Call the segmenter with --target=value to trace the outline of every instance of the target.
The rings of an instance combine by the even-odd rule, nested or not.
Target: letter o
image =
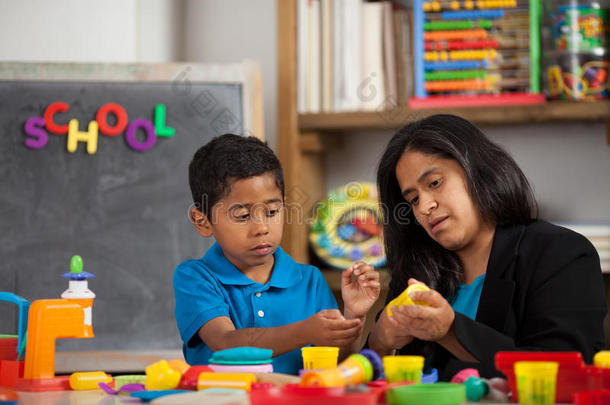
[[[128,122],[128,117],[124,108],[120,105],[116,103],[108,103],[101,106],[96,115],[96,120],[99,126],[99,130],[104,134],[110,136],[115,136],[123,132]],[[117,122],[114,126],[110,126],[107,121],[107,114],[112,113],[116,116]]]

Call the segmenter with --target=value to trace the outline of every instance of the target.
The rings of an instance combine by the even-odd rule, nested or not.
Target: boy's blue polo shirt
[[[337,309],[337,303],[324,277],[316,267],[297,263],[279,247],[274,254],[274,266],[270,280],[265,284],[258,283],[248,278],[226,259],[219,244],[215,243],[200,260],[188,260],[178,265],[174,273],[173,281],[176,303],[175,315],[182,340],[185,359],[190,364],[207,364],[212,351],[200,338],[197,332],[207,321],[220,316],[226,316],[230,318],[237,329],[256,327],[275,327],[303,320],[324,309]],[[296,374],[302,366],[300,349],[273,358],[274,371],[283,373]]]

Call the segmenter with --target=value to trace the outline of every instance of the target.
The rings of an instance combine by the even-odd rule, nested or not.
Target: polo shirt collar
[[[246,276],[224,256],[222,249],[216,241],[201,260],[212,270],[222,284],[227,285],[244,285],[259,284]],[[296,262],[278,246],[274,254],[274,265],[271,277],[266,286],[280,288],[287,288],[297,284],[303,279],[302,267]]]

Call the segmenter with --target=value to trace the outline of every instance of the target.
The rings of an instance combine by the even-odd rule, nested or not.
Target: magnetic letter
[[[79,131],[79,124],[77,119],[73,119],[69,121],[69,126],[67,146],[67,150],[71,153],[75,152],[77,148],[77,143],[80,141],[87,143],[87,152],[90,154],[95,154],[97,150],[98,136],[98,123],[95,121],[90,121],[87,132],[83,132]]]
[[[149,149],[155,144],[156,140],[156,136],[152,122],[144,119],[136,119],[130,123],[127,129],[125,136],[127,144],[133,149],[140,152],[145,151]],[[146,133],[146,138],[143,143],[138,141],[136,135],[137,129],[141,127]]]
[[[109,136],[115,136],[123,132],[128,122],[128,118],[127,113],[123,107],[116,103],[108,103],[101,106],[96,115],[96,120],[98,123],[100,132]],[[117,119],[117,123],[113,127],[108,124],[107,119],[108,113],[113,113]]]
[[[158,104],[155,108],[154,120],[155,126],[155,130],[156,136],[161,137],[173,137],[175,133],[175,129],[171,127],[165,126],[166,116],[166,107],[162,104]]]
[[[25,126],[25,130],[26,134],[32,138],[26,139],[25,144],[28,148],[35,149],[39,149],[44,147],[47,143],[48,139],[48,135],[44,128],[45,123],[45,119],[41,117],[31,117],[26,121]]]
[[[68,125],[58,125],[54,122],[53,117],[56,112],[63,112],[68,111],[69,107],[68,103],[62,102],[52,102],[47,108],[44,113],[44,118],[46,125],[47,130],[52,133],[57,135],[66,134],[68,131]]]

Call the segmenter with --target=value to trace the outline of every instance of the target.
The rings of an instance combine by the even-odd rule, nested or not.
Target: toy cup
[[[514,363],[514,368],[517,384],[519,403],[523,405],[551,405],[555,403],[556,382],[558,369],[558,362],[536,361],[520,361]]]
[[[304,347],[301,349],[303,361],[303,368],[307,370],[319,370],[337,367],[339,348],[337,347]]]
[[[386,379],[388,383],[400,382],[404,381],[416,383],[420,383],[424,362],[424,357],[420,356],[383,356],[383,363]]]

